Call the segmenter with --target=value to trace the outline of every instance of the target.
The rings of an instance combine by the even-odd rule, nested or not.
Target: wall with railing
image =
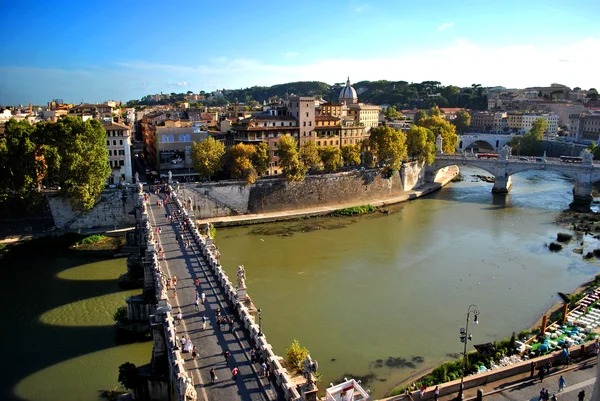
[[[236,312],[257,348],[264,358],[270,365],[271,371],[274,372],[276,382],[285,396],[286,400],[298,400],[302,399],[301,395],[296,384],[290,376],[287,370],[280,362],[280,357],[275,354],[264,333],[260,333],[260,329],[253,315],[254,309],[254,305],[241,302],[237,299],[237,291],[220,264],[220,255],[218,249],[210,237],[204,237],[190,218],[189,225],[190,232],[210,268],[216,276],[217,280],[224,291],[229,302],[233,305]],[[184,203],[178,198],[176,193],[171,189],[172,196],[180,210],[182,210],[184,220],[189,217],[189,212],[185,207]]]

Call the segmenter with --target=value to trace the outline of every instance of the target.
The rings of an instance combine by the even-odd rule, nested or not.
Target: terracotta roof
[[[130,127],[126,125],[121,123],[117,123],[113,122],[114,123],[104,124],[103,123],[103,128],[104,126],[105,130],[122,130],[126,129],[128,130],[131,128]]]

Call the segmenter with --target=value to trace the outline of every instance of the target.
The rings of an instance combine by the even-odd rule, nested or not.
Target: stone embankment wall
[[[55,227],[59,229],[74,229],[104,227],[127,226],[133,226],[135,223],[135,216],[130,213],[136,205],[137,197],[135,186],[131,186],[122,190],[113,190],[103,192],[99,201],[93,209],[85,213],[74,211],[69,202],[69,201],[57,195],[50,195],[47,199],[54,221]]]
[[[294,383],[285,367],[280,364],[280,357],[274,354],[272,347],[268,342],[264,333],[259,334],[260,330],[259,326],[256,322],[247,305],[238,301],[236,289],[227,276],[219,262],[220,256],[219,252],[209,236],[207,239],[202,236],[194,223],[190,219],[190,230],[194,239],[199,246],[201,252],[205,258],[209,267],[212,269],[216,276],[227,297],[232,304],[237,306],[235,310],[254,343],[263,356],[270,363],[271,371],[275,373],[277,385],[279,385],[285,396],[286,400],[301,400],[302,398],[296,384]],[[189,216],[188,211],[180,200],[175,192],[171,192],[178,206],[183,212],[184,219]]]
[[[390,178],[386,178],[380,169],[375,169],[314,176],[307,176],[303,182],[289,182],[280,178],[272,178],[260,179],[253,186],[241,181],[230,181],[200,184],[196,189],[210,198],[242,214],[272,212],[284,210],[309,208],[316,206],[327,206],[351,203],[367,203],[380,198],[393,196],[415,188],[425,183],[425,170],[423,164],[418,162],[404,163],[401,170]]]

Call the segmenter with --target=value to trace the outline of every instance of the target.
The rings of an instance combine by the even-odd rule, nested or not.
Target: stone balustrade
[[[210,237],[205,238],[200,233],[194,222],[189,216],[188,211],[171,187],[171,194],[181,212],[182,211],[184,220],[188,218],[190,232],[199,248],[207,263],[216,276],[219,283],[225,292],[227,297],[231,304],[236,306],[235,310],[249,333],[257,348],[264,358],[270,365],[271,371],[275,373],[276,382],[283,392],[285,396],[286,400],[294,401],[302,399],[296,384],[291,378],[288,371],[281,365],[279,357],[273,352],[272,347],[268,342],[264,333],[260,333],[260,329],[248,307],[237,299],[237,292],[235,287],[232,283],[220,264],[219,259],[219,253],[217,248]]]
[[[185,368],[185,362],[181,355],[174,320],[172,315],[166,287],[167,275],[163,273],[160,267],[153,230],[148,218],[147,209],[148,205],[141,186],[137,187],[139,193],[138,202],[141,212],[137,227],[141,230],[142,244],[148,244],[143,258],[145,274],[150,272],[155,296],[156,306],[151,319],[152,324],[162,326],[162,334],[164,338],[164,350],[157,350],[162,343],[160,338],[154,338],[155,344],[154,354],[165,352],[170,369],[170,399],[181,401],[188,401],[197,399],[192,375]]]

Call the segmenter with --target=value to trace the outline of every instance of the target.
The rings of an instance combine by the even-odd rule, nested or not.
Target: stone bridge
[[[483,134],[469,134],[465,135],[459,135],[459,142],[457,148],[457,152],[462,152],[470,146],[478,142],[483,142],[489,144],[495,151],[499,151],[503,147],[508,144],[514,135],[505,135]]]
[[[589,204],[592,200],[592,184],[600,180],[600,163],[593,163],[591,159],[584,159],[583,163],[565,163],[556,158],[520,158],[509,156],[503,159],[501,154],[500,159],[480,159],[473,155],[465,154],[461,155],[437,154],[435,162],[429,167],[430,171],[435,171],[451,165],[470,165],[481,168],[494,176],[495,180],[492,192],[497,193],[508,193],[512,186],[511,175],[528,170],[550,170],[559,172],[575,181],[573,192],[574,202],[582,204]]]

